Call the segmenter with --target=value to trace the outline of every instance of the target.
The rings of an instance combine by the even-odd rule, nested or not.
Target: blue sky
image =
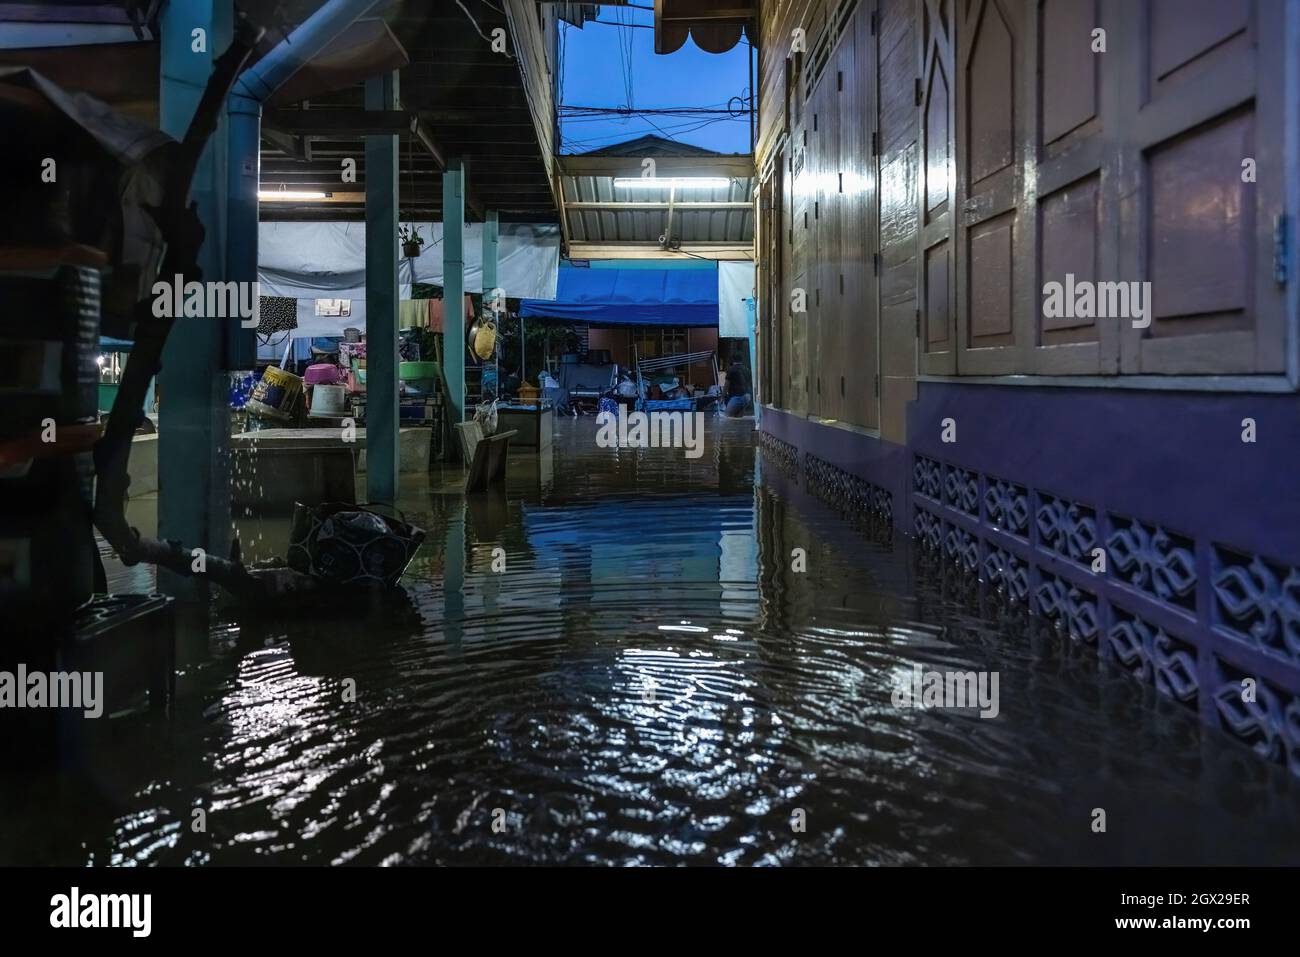
[[[678,52],[665,56],[654,55],[653,30],[588,21],[582,30],[561,24],[562,74],[562,106],[627,107],[629,77],[627,47],[630,42],[630,78],[633,108],[711,107],[726,110],[729,101],[740,117],[698,116],[601,117],[561,118],[562,152],[581,152],[650,134],[662,135],[711,150],[728,153],[749,153],[749,115],[740,111],[739,97],[749,94],[748,45],[744,40],[726,54],[708,54],[698,49],[690,38]],[[653,26],[653,13],[648,9],[602,5],[598,20]],[[638,0],[648,7],[651,0]]]

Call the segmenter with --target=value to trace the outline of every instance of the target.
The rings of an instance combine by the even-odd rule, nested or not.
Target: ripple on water
[[[322,614],[260,624],[214,621],[206,655],[188,641],[177,714],[169,730],[146,724],[112,746],[99,786],[113,797],[72,818],[61,798],[28,813],[59,814],[67,845],[41,853],[74,861],[130,863],[599,863],[850,864],[1284,861],[1300,835],[1295,786],[1281,773],[1199,726],[1189,714],[1055,641],[1040,641],[1012,621],[994,624],[948,596],[905,550],[864,540],[769,469],[763,471],[746,422],[711,422],[703,458],[689,461],[673,450],[597,450],[590,420],[559,420],[550,480],[540,482],[526,458],[512,466],[508,500],[471,506],[436,486],[405,489],[400,505],[430,536],[405,579],[410,607],[373,618],[348,616],[342,596],[326,596]],[[963,713],[899,709],[890,694],[916,662],[932,668],[999,671],[1002,714],[994,721]],[[281,516],[236,519],[273,554],[288,534]],[[1115,834],[1092,834],[1090,809],[1105,806]],[[793,547],[806,548],[809,571],[790,571]],[[505,549],[506,571],[492,571],[493,548]],[[206,832],[190,827],[195,808],[206,811]]]

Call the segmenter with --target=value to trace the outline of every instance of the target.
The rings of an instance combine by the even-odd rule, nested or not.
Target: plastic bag
[[[484,436],[495,434],[498,424],[497,400],[493,399],[492,401],[480,403],[475,412],[474,419],[480,426]]]

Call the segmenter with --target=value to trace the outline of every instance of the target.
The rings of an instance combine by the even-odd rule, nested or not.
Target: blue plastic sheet
[[[521,316],[577,320],[603,325],[717,326],[719,318],[718,275],[714,269],[595,269],[572,268],[558,270],[557,296],[555,300],[523,299],[521,306]]]

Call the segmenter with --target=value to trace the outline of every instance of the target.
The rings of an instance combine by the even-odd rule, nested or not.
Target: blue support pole
[[[396,502],[399,470],[399,429],[397,347],[399,286],[398,277],[398,139],[397,135],[366,135],[366,329],[367,343],[366,426],[367,496],[371,501]],[[398,72],[394,72],[365,82],[365,105],[367,110],[396,110],[398,97]]]
[[[253,338],[235,319],[182,318],[166,343],[158,385],[160,389],[158,529],[161,539],[178,539],[222,558],[228,553],[231,534],[229,455],[230,420],[225,369],[253,366]],[[257,281],[258,167],[262,102],[349,25],[376,5],[379,0],[328,0],[311,18],[240,76],[229,99],[226,116],[211,139],[197,169],[191,195],[207,234],[198,258],[204,281]],[[170,0],[162,14],[160,117],[162,130],[182,139],[202,94],[215,57],[225,50],[233,37],[234,5],[206,0]],[[202,599],[208,592],[205,578],[186,578],[159,570],[159,589],[179,597]]]
[[[180,318],[166,344],[158,384],[162,394],[158,446],[158,531],[161,539],[177,539],[223,558],[228,553],[230,536],[229,417],[226,380],[222,370],[228,322],[212,318]],[[233,35],[233,7],[205,0],[171,0],[162,15],[160,106],[161,129],[178,139],[183,137],[200,99],[215,57],[227,47]],[[197,168],[191,195],[206,231],[198,259],[205,281],[221,280],[225,275],[225,196],[228,124],[223,121],[211,138]],[[159,590],[179,597],[198,600],[207,598],[207,583],[203,577],[187,578],[159,569]]]
[[[228,238],[226,252],[228,277],[236,282],[257,282],[259,203],[261,102],[235,91],[230,94],[227,104],[229,127],[229,161],[227,173],[227,204]],[[229,369],[252,370],[256,362],[256,341],[254,329],[243,327],[237,320],[229,323],[226,358]]]
[[[450,158],[443,176],[444,337],[445,352],[443,365],[452,407],[449,411],[453,423],[465,421],[465,371],[466,333],[464,315],[464,161]]]
[[[485,300],[489,302],[498,283],[499,232],[499,213],[495,210],[485,211],[485,220],[482,232],[482,292]],[[496,303],[496,308],[504,310],[504,302]]]
[[[750,386],[753,399],[753,407],[755,430],[759,427],[761,412],[761,404],[758,396],[756,374],[758,369],[757,358],[757,313],[755,297],[751,296],[746,299],[748,347],[749,351]]]

